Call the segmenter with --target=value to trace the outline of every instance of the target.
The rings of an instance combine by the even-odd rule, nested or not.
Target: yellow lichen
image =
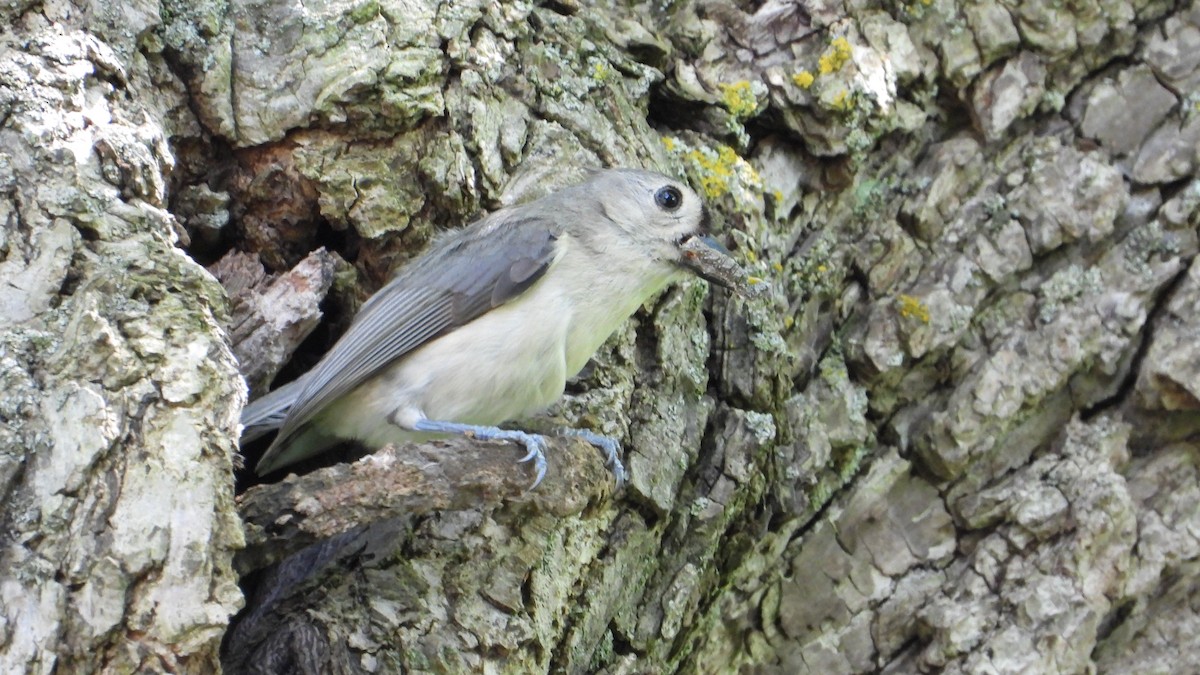
[[[928,307],[917,298],[909,295],[901,295],[898,297],[899,305],[898,310],[901,317],[906,318],[914,318],[925,324],[929,323],[930,315]]]
[[[795,323],[794,317],[789,316],[784,319],[784,325],[785,329],[789,329],[793,327]]]
[[[782,264],[778,262],[774,262],[771,267],[774,272],[778,273],[782,273],[784,269]]]
[[[692,150],[685,156],[698,166],[702,190],[708,198],[716,198],[729,191],[730,183],[734,176],[739,158],[732,148],[723,145],[714,153],[710,151]]]
[[[821,264],[817,266],[816,271],[821,274],[825,274],[828,270],[827,266],[823,264]]]
[[[751,83],[747,80],[730,84],[721,84],[722,94],[722,102],[725,108],[736,118],[743,119],[751,117],[758,110],[758,102],[753,92]]]
[[[758,172],[731,147],[722,145],[715,147],[702,147],[689,150],[681,154],[683,158],[690,162],[699,183],[700,191],[709,199],[717,198],[736,189],[748,198],[753,194],[761,194],[763,189],[762,179]],[[685,149],[687,145],[682,141],[676,141]]]
[[[594,65],[592,71],[592,76],[595,81],[600,82],[604,82],[608,80],[612,72],[612,70],[607,62],[597,61]]]
[[[841,112],[847,112],[853,108],[853,101],[847,90],[840,90],[834,97],[830,104],[830,106],[833,110]]]
[[[793,83],[802,88],[807,89],[811,87],[815,80],[815,78],[813,74],[807,70],[802,70],[792,75],[792,79]]]
[[[661,141],[667,151],[671,152],[675,151],[676,147],[676,140],[670,137],[662,137]]]
[[[831,43],[830,47],[819,59],[818,65],[820,74],[829,74],[841,69],[850,59],[852,54],[852,49],[847,39],[843,37],[835,38]]]

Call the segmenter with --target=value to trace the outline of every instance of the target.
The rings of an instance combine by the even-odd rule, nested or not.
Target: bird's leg
[[[619,458],[620,445],[617,440],[591,431],[566,427],[558,429],[556,433],[560,435],[580,438],[586,441],[604,453],[606,466],[610,467],[615,476],[618,490],[624,485],[627,477],[624,467]]]
[[[497,427],[475,425],[424,419],[420,419],[406,426],[414,431],[458,434],[486,440],[501,440],[514,441],[523,445],[529,451],[519,462],[533,461],[537,477],[529,489],[535,488],[543,480],[547,467],[547,462],[545,457],[546,443],[544,436],[519,431],[502,429]]]

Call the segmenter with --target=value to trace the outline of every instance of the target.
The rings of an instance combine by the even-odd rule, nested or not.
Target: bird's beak
[[[706,280],[730,290],[744,297],[761,294],[767,288],[762,279],[748,275],[734,259],[726,248],[709,235],[694,234],[684,237],[679,244],[681,255],[680,264]]]
[[[709,235],[696,234],[684,238],[680,244],[682,266],[710,282],[727,289],[733,289],[733,282],[729,274],[730,268],[739,269],[731,254],[726,247]]]

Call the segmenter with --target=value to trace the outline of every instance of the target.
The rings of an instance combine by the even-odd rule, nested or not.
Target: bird
[[[709,214],[699,196],[684,183],[657,172],[637,169],[594,169],[584,181],[529,202],[496,211],[463,228],[445,232],[366,301],[344,334],[312,369],[294,381],[250,403],[242,412],[243,442],[279,430],[254,469],[262,477],[354,439],[375,450],[391,443],[461,434],[485,440],[516,441],[528,451],[520,462],[532,461],[537,475],[530,489],[541,483],[546,473],[546,436],[498,426],[543,411],[562,396],[567,380],[579,372],[599,348],[641,305],[671,284],[694,274],[741,293],[752,280],[709,233]],[[619,486],[626,478],[617,440],[584,429],[565,429],[561,433],[583,438],[601,450]]]

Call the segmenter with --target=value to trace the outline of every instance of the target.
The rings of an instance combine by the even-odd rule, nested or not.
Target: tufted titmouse
[[[465,228],[445,234],[366,302],[344,335],[314,368],[297,380],[251,403],[243,412],[244,441],[278,428],[279,432],[255,469],[260,476],[320,453],[343,440],[354,439],[376,448],[395,442],[455,434],[520,442],[529,452],[521,461],[534,461],[537,486],[546,472],[543,436],[493,426],[540,411],[561,397],[567,379],[575,375],[616,328],[649,298],[690,271],[745,294],[754,282],[704,230],[708,216],[698,196],[684,184],[657,173],[637,170],[596,171],[585,182],[522,205],[499,210]],[[584,430],[564,430],[601,448],[619,483],[625,478],[616,441]]]

